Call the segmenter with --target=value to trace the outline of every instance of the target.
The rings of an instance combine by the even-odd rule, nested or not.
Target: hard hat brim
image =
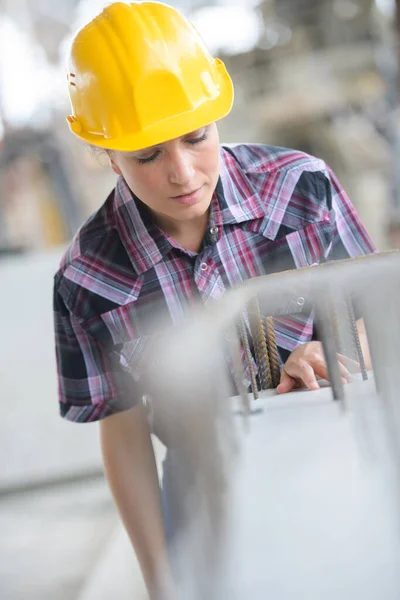
[[[180,137],[225,117],[230,111],[233,105],[234,93],[232,81],[226,71],[221,80],[220,92],[217,97],[204,102],[193,110],[178,114],[163,121],[156,123],[152,126],[133,134],[129,134],[115,138],[109,138],[83,131],[79,131],[80,127],[75,127],[76,120],[73,116],[67,119],[68,125],[72,133],[80,139],[92,145],[104,149],[125,152],[131,152],[147,148]]]

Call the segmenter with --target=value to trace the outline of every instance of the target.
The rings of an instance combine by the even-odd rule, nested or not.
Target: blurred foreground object
[[[148,382],[157,429],[168,442],[171,483],[165,491],[169,527],[175,535],[171,553],[184,600],[251,597],[255,600],[272,597],[284,600],[299,598],[394,600],[400,597],[400,539],[398,530],[400,446],[400,409],[397,399],[400,323],[398,305],[400,285],[400,254],[395,252],[325,264],[250,280],[205,309],[200,309],[180,331],[160,344]],[[297,296],[314,307],[318,328],[327,358],[332,388],[271,398],[272,392],[252,388],[259,400],[251,400],[243,384],[240,398],[230,399],[228,370],[236,370],[235,379],[240,382],[241,346],[235,339],[235,325],[244,321],[241,331],[250,329],[255,307],[264,321]],[[354,312],[365,319],[375,376],[343,387],[337,371],[336,353],[340,345],[358,355],[357,338],[354,334]],[[263,351],[257,351],[253,328],[254,370],[262,381]],[[231,351],[227,369],[225,359],[227,342]]]

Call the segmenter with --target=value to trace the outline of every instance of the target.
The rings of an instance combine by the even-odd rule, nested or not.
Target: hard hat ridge
[[[123,151],[131,151],[147,147],[189,133],[223,117],[229,112],[233,101],[233,86],[225,67],[220,59],[213,59],[195,28],[180,12],[166,4],[151,1],[129,3],[115,2],[106,7],[102,12],[76,34],[71,47],[69,63],[69,90],[73,114],[67,118],[71,131],[80,138],[96,146]]]

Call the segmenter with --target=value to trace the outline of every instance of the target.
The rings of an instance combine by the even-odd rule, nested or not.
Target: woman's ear
[[[113,171],[116,175],[122,175],[122,173],[115,160],[115,156],[113,155],[112,151],[107,151],[110,163],[110,165]]]

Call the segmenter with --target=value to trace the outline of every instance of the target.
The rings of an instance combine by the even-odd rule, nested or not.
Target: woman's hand
[[[310,390],[315,390],[320,388],[316,377],[329,380],[328,372],[321,342],[314,341],[298,346],[291,354],[282,369],[280,382],[277,388],[277,393],[282,394],[289,392],[294,389],[304,385]],[[344,383],[348,383],[351,379],[351,375],[349,368],[354,372],[360,371],[360,367],[357,362],[337,353],[340,374]]]

